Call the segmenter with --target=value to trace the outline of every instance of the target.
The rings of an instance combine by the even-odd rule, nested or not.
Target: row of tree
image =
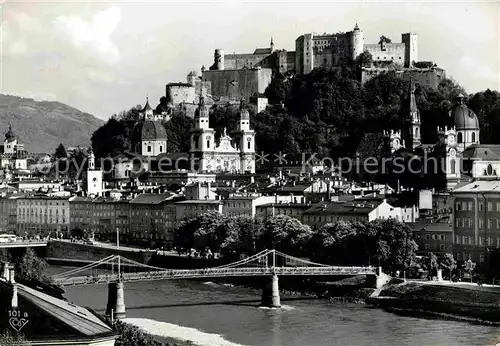
[[[380,265],[386,270],[403,270],[410,267],[415,262],[417,246],[412,237],[412,233],[409,227],[395,219],[377,220],[367,223],[353,223],[340,221],[326,224],[317,229],[313,230],[296,219],[285,215],[280,215],[263,220],[246,217],[226,217],[216,213],[207,213],[187,220],[181,223],[175,231],[175,246],[186,250],[195,249],[202,252],[208,251],[226,256],[237,257],[241,255],[251,255],[265,249],[273,248],[287,254],[299,257],[308,257],[314,261],[327,264],[342,265]]]

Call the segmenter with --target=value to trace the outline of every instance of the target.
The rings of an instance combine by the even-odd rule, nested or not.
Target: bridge
[[[49,241],[41,240],[21,240],[19,241],[15,240],[17,241],[1,242],[0,244],[0,248],[11,248],[32,247],[43,247],[47,246],[48,242]]]
[[[73,286],[95,284],[108,284],[108,297],[107,314],[122,319],[125,315],[124,290],[124,283],[141,281],[215,278],[251,276],[261,276],[270,278],[263,290],[262,299],[262,305],[269,307],[280,307],[278,276],[330,276],[335,275],[348,276],[365,275],[371,278],[375,287],[379,287],[387,282],[388,276],[383,274],[380,267],[367,266],[361,267],[333,266],[312,262],[308,260],[291,256],[273,249],[274,250],[264,250],[256,254],[233,263],[215,267],[199,269],[168,269],[147,265],[116,255],[109,256],[93,263],[62,273],[53,276],[54,283],[60,286]]]

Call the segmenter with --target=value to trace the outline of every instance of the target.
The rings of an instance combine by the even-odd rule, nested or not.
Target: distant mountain
[[[0,140],[3,144],[4,135],[8,130],[10,124],[14,133],[19,137],[20,143],[24,144],[26,149],[30,152],[42,152],[53,153],[60,142],[66,147],[73,146],[90,146],[90,137],[95,130],[105,123],[104,122],[90,114],[82,112],[79,110],[59,102],[45,101],[36,101],[32,99],[2,94],[0,94]]]

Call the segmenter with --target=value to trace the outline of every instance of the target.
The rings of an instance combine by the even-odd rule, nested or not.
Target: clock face
[[[96,182],[97,180],[97,178],[95,176],[93,179],[93,182]]]
[[[455,157],[456,156],[456,152],[455,149],[451,149],[449,152],[449,153],[451,157]]]
[[[449,141],[450,143],[454,143],[455,139],[455,136],[454,135],[450,135],[449,137]]]

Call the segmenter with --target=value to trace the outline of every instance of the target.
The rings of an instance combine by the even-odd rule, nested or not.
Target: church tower
[[[240,158],[241,166],[241,171],[242,173],[246,172],[255,173],[255,132],[250,129],[250,115],[244,100],[242,99],[240,102],[240,117],[237,131],[240,132],[240,140],[239,147],[241,159]]]
[[[443,129],[439,132],[444,133],[445,145],[446,146],[445,153],[445,171],[446,185],[447,189],[451,189],[457,184],[460,179],[461,175],[460,167],[461,167],[460,161],[461,157],[458,154],[458,144],[456,140],[456,131],[455,127],[445,127],[443,132]]]
[[[421,145],[421,134],[420,127],[421,123],[420,118],[420,114],[416,104],[415,95],[415,85],[412,79],[410,83],[407,97],[404,104],[402,117],[403,127],[403,138],[407,146],[407,150],[413,150],[417,147]]]
[[[99,196],[103,194],[103,171],[100,169],[96,169],[95,161],[95,157],[92,149],[89,149],[88,158],[87,182],[87,195],[94,195]]]
[[[194,125],[191,130],[190,143],[190,157],[191,169],[202,171],[214,171],[214,166],[213,161],[214,157],[215,141],[215,130],[209,127],[209,109],[205,102],[205,101],[202,91],[200,94],[199,107],[195,110],[194,119]]]
[[[274,46],[273,37],[271,37],[270,45],[271,55],[274,51]]]

